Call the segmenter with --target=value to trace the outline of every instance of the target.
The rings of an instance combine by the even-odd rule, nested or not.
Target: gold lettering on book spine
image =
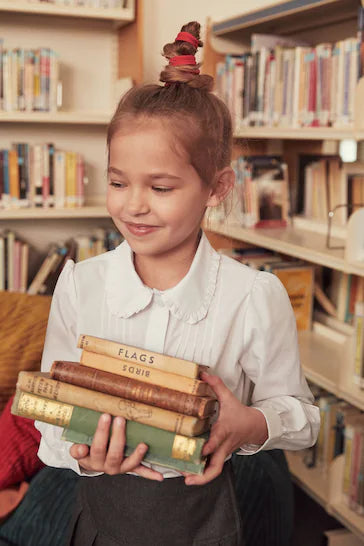
[[[191,459],[195,451],[196,447],[196,443],[194,439],[179,435],[175,435],[175,437],[172,448],[172,457],[178,459],[187,461]]]
[[[72,406],[64,403],[60,403],[52,400],[47,400],[39,398],[24,392],[20,394],[17,411],[18,415],[35,419],[44,420],[45,422],[59,426],[69,426],[71,419],[73,410]]]

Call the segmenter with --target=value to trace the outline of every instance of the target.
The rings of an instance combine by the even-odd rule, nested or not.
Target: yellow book
[[[190,378],[175,374],[170,373],[139,364],[121,361],[118,359],[83,350],[80,361],[82,365],[135,379],[148,383],[172,389],[190,394],[202,396],[216,396],[208,384],[200,380]]]
[[[155,368],[170,373],[192,378],[199,378],[201,371],[207,371],[209,367],[182,359],[130,346],[125,344],[87,335],[81,334],[78,340],[78,347],[94,353],[100,354],[136,364],[140,364],[149,368]]]

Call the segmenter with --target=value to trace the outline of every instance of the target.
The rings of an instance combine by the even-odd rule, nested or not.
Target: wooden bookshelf
[[[63,106],[58,112],[0,112],[0,148],[9,148],[14,142],[26,142],[30,144],[52,142],[58,149],[78,152],[84,156],[89,183],[85,186],[85,206],[81,208],[57,209],[36,208],[0,210],[0,232],[9,228],[22,240],[29,243],[33,257],[30,264],[30,279],[35,272],[33,265],[47,252],[50,243],[75,236],[89,235],[97,226],[109,230],[113,225],[104,205],[106,192],[106,129],[119,98],[114,90],[118,78],[129,77],[135,83],[142,82],[143,64],[143,45],[142,0],[128,0],[126,9],[108,9],[77,6],[65,6],[43,2],[28,2],[24,0],[0,0],[0,34],[5,49],[49,47],[57,52],[60,65],[60,78],[63,89]]]
[[[207,220],[205,224],[206,229],[215,233],[241,241],[259,246],[311,262],[348,273],[364,276],[364,263],[347,263],[344,258],[344,250],[340,249],[330,249],[326,248],[326,236],[316,232],[314,238],[312,231],[298,229],[291,227],[273,229],[263,228],[256,229],[252,228],[246,228],[226,222],[218,222],[211,220]],[[342,245],[342,240],[333,239],[333,244]]]
[[[340,456],[336,458],[327,470],[318,467],[310,468],[306,467],[302,459],[302,453],[286,451],[286,456],[291,474],[294,480],[300,487],[326,510],[329,514],[333,516],[352,532],[362,540],[364,540],[364,517],[351,510],[345,503],[341,494],[341,484],[343,476],[344,457]]]
[[[53,16],[58,17],[65,17],[89,19],[96,19],[114,22],[117,26],[122,26],[133,21],[135,16],[134,0],[128,0],[128,8],[94,8],[83,6],[75,6],[55,4],[44,2],[30,2],[19,0],[0,0],[0,12],[20,13],[24,14]]]
[[[279,3],[246,13],[240,14],[214,23],[212,29],[215,36],[223,36],[241,42],[249,42],[252,33],[261,33],[289,35],[293,35],[315,29],[357,18],[357,9],[360,4],[359,0],[287,0]]]
[[[320,468],[307,468],[302,459],[302,454],[299,452],[286,451],[286,456],[291,474],[298,485],[309,495],[313,498],[325,509],[327,509],[329,501],[329,482],[327,474],[322,472]]]
[[[277,34],[302,39],[313,45],[328,41],[332,42],[356,35],[358,6],[364,5],[363,0],[282,0],[281,2],[210,23],[208,27],[204,65],[206,72],[216,74],[215,67],[217,62],[222,61],[226,53],[239,54],[249,51],[252,33]],[[234,135],[234,157],[264,153],[282,155],[293,174],[299,153],[317,154],[338,152],[338,142],[344,139],[364,140],[364,110],[363,105],[364,81],[363,77],[357,84],[355,96],[355,121],[353,126],[331,127],[255,127],[245,126],[237,120]],[[235,240],[230,246],[237,246],[235,242],[257,246],[350,274],[364,276],[364,262],[348,263],[344,257],[344,249],[328,249],[326,245],[327,224],[296,216],[285,229],[264,229],[244,228],[227,219],[223,222],[206,219],[204,226],[212,235]],[[307,379],[364,411],[364,391],[354,383],[353,330],[346,325],[336,330],[329,320],[323,323],[314,322],[312,330],[299,333],[298,339],[302,366]],[[292,476],[299,486],[357,536],[364,541],[364,518],[348,508],[342,499],[341,488],[343,472],[343,455],[335,459],[326,473],[320,468],[307,469],[299,453],[286,452]],[[345,227],[332,226],[332,245],[344,247],[347,232]],[[290,180],[294,195],[297,190],[298,178],[294,174]]]

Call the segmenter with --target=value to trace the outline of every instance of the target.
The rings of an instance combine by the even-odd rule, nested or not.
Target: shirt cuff
[[[275,441],[281,437],[283,432],[281,420],[279,414],[274,410],[270,408],[262,408],[254,406],[250,406],[260,411],[264,416],[266,420],[268,432],[268,437],[266,441],[261,445],[251,444],[244,444],[237,453],[239,455],[252,455],[262,450],[273,449]]]

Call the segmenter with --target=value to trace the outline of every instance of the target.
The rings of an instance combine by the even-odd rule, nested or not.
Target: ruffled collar
[[[108,266],[106,280],[107,302],[111,312],[118,317],[127,318],[145,309],[150,303],[155,293],[159,294],[165,306],[169,308],[170,312],[179,319],[191,324],[197,323],[206,316],[215,291],[220,260],[220,256],[211,246],[203,232],[201,239],[193,261],[189,270],[185,277],[173,288],[163,291],[154,290],[144,285],[134,268],[133,259],[133,253],[126,240],[112,252]]]

